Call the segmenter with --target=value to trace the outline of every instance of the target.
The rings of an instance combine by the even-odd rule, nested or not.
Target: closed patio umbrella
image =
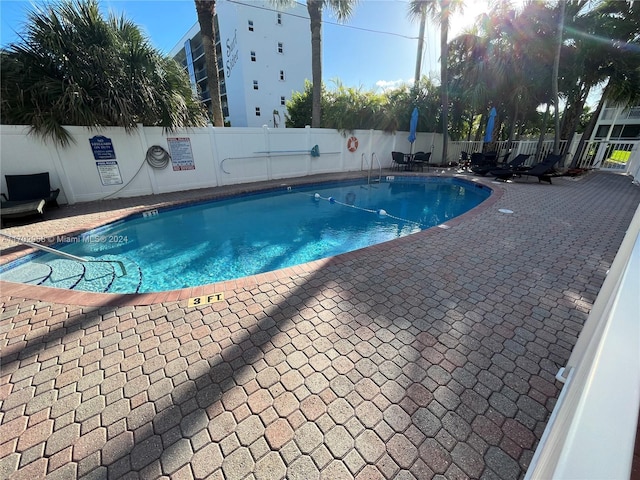
[[[408,139],[411,144],[410,153],[413,154],[413,145],[416,139],[416,134],[418,122],[419,112],[417,107],[414,107],[411,117],[410,122],[410,131]]]
[[[497,114],[495,107],[492,107],[487,124],[484,140],[485,143],[490,143],[492,140],[495,121],[495,118]]]

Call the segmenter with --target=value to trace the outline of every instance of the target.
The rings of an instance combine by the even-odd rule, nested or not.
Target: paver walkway
[[[578,179],[559,178],[551,185],[525,181],[497,186],[503,193],[498,201],[446,229],[436,229],[315,264],[312,268],[225,288],[225,301],[199,308],[188,308],[185,300],[119,307],[118,301],[90,307],[26,298],[9,284],[2,283],[0,334],[0,478],[91,478],[350,479],[460,478],[515,479],[523,477],[559,392],[554,376],[568,357],[640,199],[640,189],[623,176],[595,172]],[[69,230],[97,222],[115,202],[59,209],[54,220],[36,224],[43,234],[57,234],[69,212]],[[5,230],[25,235],[25,226]],[[203,294],[220,289],[216,286],[202,289]]]

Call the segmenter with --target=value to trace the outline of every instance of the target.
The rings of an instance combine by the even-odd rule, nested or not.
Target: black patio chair
[[[426,165],[428,169],[431,153],[432,152],[417,152],[414,156],[413,160],[413,164],[415,167],[420,169],[420,171],[423,171],[424,166]]]
[[[408,155],[401,152],[392,151],[392,169],[400,170],[402,166],[405,170],[409,169],[410,164]]]

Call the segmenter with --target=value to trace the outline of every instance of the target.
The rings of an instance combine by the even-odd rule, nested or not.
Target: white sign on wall
[[[171,157],[172,166],[174,171],[187,170],[195,170],[195,164],[189,137],[179,137],[177,138],[167,138],[168,147]]]
[[[96,164],[99,174],[101,182],[103,186],[112,185],[117,185],[123,183],[119,168],[117,161],[113,160],[114,161],[97,161]]]

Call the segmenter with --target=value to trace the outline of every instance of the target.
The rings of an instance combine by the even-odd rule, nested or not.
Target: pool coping
[[[443,233],[490,209],[498,202],[505,192],[500,183],[481,177],[470,177],[464,174],[416,174],[408,175],[404,174],[398,176],[445,178],[458,178],[473,183],[478,183],[491,189],[491,194],[481,204],[458,216],[441,224],[413,234],[337,255],[293,266],[254,275],[187,288],[157,292],[129,294],[86,292],[0,280],[0,289],[4,295],[33,299],[70,305],[95,307],[114,306],[142,306],[174,301],[178,301],[257,285],[277,279],[290,278],[315,272],[331,263],[357,260],[359,256],[380,250],[384,251],[389,244],[398,245],[420,241],[429,236]],[[230,191],[213,191],[211,195],[185,200],[163,202],[156,208],[163,208],[186,205],[246,193],[256,193],[278,187],[272,182],[267,183],[241,184],[228,186]],[[100,222],[89,224],[81,231],[67,232],[69,236],[81,235],[86,232],[146,211],[148,207],[133,207]],[[5,264],[34,253],[35,249],[30,248],[7,254],[3,252],[0,264]],[[278,179],[280,184],[302,186],[321,182],[313,177],[297,177],[293,179]],[[345,180],[361,178],[361,171],[358,176],[340,177]],[[329,178],[325,181],[340,180]]]

